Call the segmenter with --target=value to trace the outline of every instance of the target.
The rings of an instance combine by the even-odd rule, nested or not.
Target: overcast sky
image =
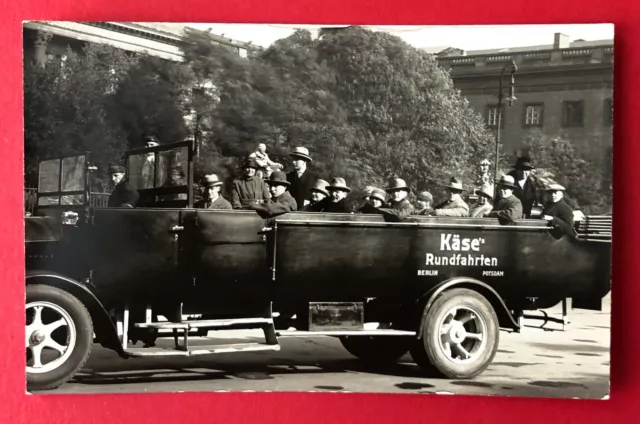
[[[459,48],[465,50],[475,50],[536,45],[552,44],[554,33],[560,32],[569,36],[571,41],[579,39],[591,40],[614,39],[614,28],[612,24],[575,24],[573,25],[515,25],[471,26],[366,26],[370,29],[390,32],[402,38],[410,44],[418,48],[448,46]],[[211,27],[212,33],[266,47],[278,39],[289,36],[297,28],[303,28],[313,31],[320,25],[287,25],[265,24],[213,24],[191,23],[186,25],[206,30]]]

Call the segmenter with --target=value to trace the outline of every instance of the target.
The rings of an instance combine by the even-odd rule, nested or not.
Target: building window
[[[613,123],[613,110],[612,99],[604,99],[603,113],[604,125],[607,126],[611,126]]]
[[[498,105],[488,105],[486,109],[485,122],[487,127],[492,128],[497,128],[498,122]],[[500,128],[504,128],[505,115],[504,111],[505,111],[504,107],[501,108],[502,112],[500,121]]]
[[[532,103],[524,105],[524,127],[543,127],[544,104],[540,103]]]
[[[564,101],[562,104],[562,123],[564,127],[574,127],[583,126],[584,122],[584,101]]]

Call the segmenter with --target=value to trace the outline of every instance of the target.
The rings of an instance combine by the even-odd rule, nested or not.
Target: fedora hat
[[[329,193],[326,188],[330,185],[328,182],[322,179],[317,179],[315,182],[314,186],[310,188],[310,191],[316,191],[321,193],[328,197]]]
[[[387,195],[385,191],[379,188],[373,188],[369,196],[370,199],[373,198],[377,199],[384,203],[385,202],[387,201]]]
[[[110,165],[108,169],[109,174],[120,173],[124,173],[126,172],[126,168],[124,166],[120,165]]]
[[[527,170],[535,169],[529,157],[524,156],[522,157],[518,157],[515,164],[512,167],[516,169]]]
[[[257,170],[262,168],[260,166],[254,158],[247,158],[243,163],[243,168],[252,168]]]
[[[207,187],[211,187],[222,186],[223,182],[219,180],[218,176],[215,174],[208,174],[210,175],[205,175],[204,180],[204,186]]]
[[[515,184],[515,180],[512,176],[508,175],[502,175],[500,180],[496,181],[499,186],[507,187],[513,189],[517,188]]]
[[[405,190],[408,192],[412,191],[411,190],[403,179],[397,178],[395,178],[390,181],[389,185],[386,190],[388,193],[399,190]]]
[[[560,191],[564,191],[566,190],[564,186],[561,185],[556,183],[550,183],[545,189],[545,191],[550,192]]]
[[[464,189],[461,180],[460,180],[456,177],[452,177],[449,182],[444,185],[447,188],[453,189],[455,190],[464,191]]]
[[[493,185],[489,184],[483,184],[480,189],[476,190],[475,193],[476,194],[480,196],[484,196],[491,200],[493,199],[494,195],[494,190]]]
[[[312,162],[312,158],[309,155],[309,151],[307,148],[303,147],[295,147],[291,153],[290,152],[290,156],[297,157],[299,157],[307,161]]]
[[[327,188],[328,191],[335,190],[340,190],[344,191],[349,192],[352,190],[346,185],[346,182],[344,178],[336,177],[332,179],[332,183]]]
[[[417,200],[419,201],[423,201],[431,203],[433,203],[433,196],[427,191],[421,191],[417,196]]]
[[[277,171],[272,173],[270,178],[266,180],[266,183],[273,185],[277,185],[290,186],[290,182],[286,180],[286,174],[281,171]]]

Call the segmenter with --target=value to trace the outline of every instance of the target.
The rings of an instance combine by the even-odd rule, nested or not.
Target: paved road
[[[281,338],[282,351],[211,355],[188,358],[167,357],[157,358],[120,359],[115,353],[96,346],[85,368],[70,382],[58,389],[47,393],[102,393],[228,391],[332,391],[355,392],[442,393],[489,395],[592,398],[599,399],[606,397],[609,391],[610,302],[607,297],[604,312],[575,310],[570,312],[571,324],[566,331],[545,331],[531,327],[541,325],[536,321],[525,321],[526,326],[521,334],[502,332],[499,349],[491,367],[474,380],[462,381],[423,378],[408,354],[396,365],[381,369],[366,367],[348,353],[336,338]],[[240,336],[226,332],[210,332],[208,338],[227,343],[230,336],[236,342],[252,341],[259,333],[245,330]],[[560,328],[559,324],[550,324],[555,328]]]

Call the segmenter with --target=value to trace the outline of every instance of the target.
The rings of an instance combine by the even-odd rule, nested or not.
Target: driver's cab
[[[137,190],[140,196],[137,207],[184,208],[193,206],[193,143],[189,141],[180,142],[133,150],[126,152],[126,162],[127,172],[126,177],[131,188]]]

